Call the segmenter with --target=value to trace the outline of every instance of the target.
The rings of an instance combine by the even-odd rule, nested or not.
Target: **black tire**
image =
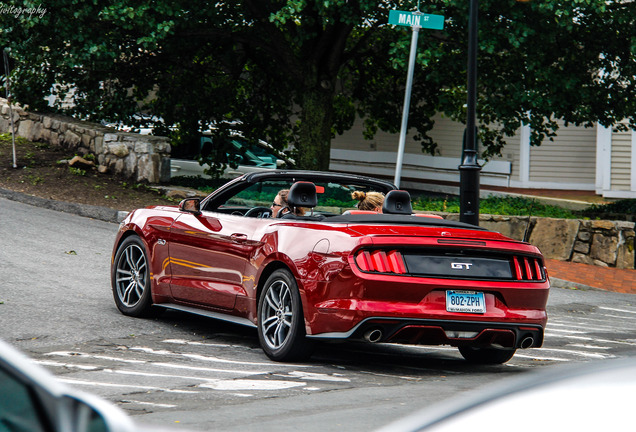
[[[128,316],[141,317],[150,316],[152,303],[149,262],[148,256],[144,244],[138,236],[134,235],[123,240],[116,253],[111,271],[111,283],[115,302],[121,313]]]
[[[466,360],[471,363],[480,364],[502,364],[507,362],[514,356],[516,349],[483,348],[481,348],[466,346],[462,347],[459,347],[459,351],[464,358]]]
[[[258,309],[258,335],[262,349],[269,358],[275,361],[298,361],[306,359],[311,355],[313,344],[306,337],[304,326],[304,320],[301,302],[297,284],[292,274],[287,269],[280,269],[273,272],[267,280],[259,296]]]

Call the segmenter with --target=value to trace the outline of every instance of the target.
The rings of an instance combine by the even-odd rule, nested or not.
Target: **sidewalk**
[[[583,289],[595,288],[609,291],[625,293],[636,294],[636,270],[609,268],[586,264],[568,262],[550,259],[546,259],[546,265],[549,277],[552,279],[553,286],[578,288]]]

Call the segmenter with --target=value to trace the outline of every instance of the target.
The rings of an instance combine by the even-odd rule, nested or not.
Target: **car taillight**
[[[513,261],[516,279],[519,280],[544,280],[544,275],[541,268],[541,264],[539,259],[534,258],[530,257],[514,256]]]
[[[389,273],[402,274],[406,274],[406,267],[402,256],[400,252],[395,250],[387,252],[382,250],[376,250],[374,251],[362,251],[356,254],[355,261],[360,270],[367,272]]]

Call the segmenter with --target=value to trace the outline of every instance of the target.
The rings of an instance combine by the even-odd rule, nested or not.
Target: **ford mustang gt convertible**
[[[155,206],[133,211],[120,225],[113,250],[111,275],[114,300],[122,314],[145,317],[158,307],[185,311],[255,327],[263,350],[272,360],[289,361],[309,357],[314,341],[365,340],[369,342],[457,346],[464,359],[477,363],[505,363],[520,348],[540,347],[543,343],[549,283],[542,255],[536,247],[472,225],[446,220],[434,215],[413,214],[409,193],[381,180],[347,174],[300,171],[271,171],[246,174],[229,182],[203,199],[185,199],[177,206]],[[381,213],[357,210],[351,193],[356,190],[386,193]],[[280,211],[271,205],[280,190],[288,189],[288,211]]]

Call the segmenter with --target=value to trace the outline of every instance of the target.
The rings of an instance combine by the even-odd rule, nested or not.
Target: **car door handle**
[[[238,233],[232,233],[230,237],[233,241],[242,242],[247,240],[247,236],[246,234]]]

